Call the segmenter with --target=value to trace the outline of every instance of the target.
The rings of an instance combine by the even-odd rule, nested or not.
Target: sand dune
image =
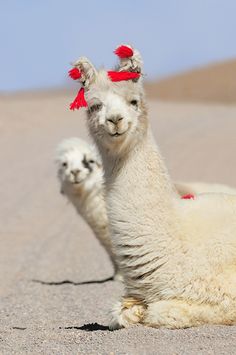
[[[88,137],[83,112],[69,112],[68,105],[74,95],[53,93],[49,94],[40,93],[0,97],[0,159],[1,163],[0,186],[1,203],[0,208],[1,221],[0,230],[0,287],[1,303],[0,352],[4,354],[38,353],[49,354],[122,354],[216,354],[230,354],[235,353],[236,327],[204,327],[176,331],[151,329],[140,326],[114,332],[109,332],[106,327],[109,319],[107,311],[121,292],[122,286],[112,281],[101,283],[97,282],[112,276],[112,268],[106,255],[89,229],[60,195],[53,161],[54,149],[60,139],[72,136]],[[150,101],[149,105],[151,121],[155,135],[170,171],[174,179],[197,180],[228,183],[236,187],[236,166],[235,162],[236,140],[236,106],[193,104]],[[93,279],[93,284],[78,284]],[[88,332],[84,329],[97,330]]]
[[[220,63],[197,69],[171,77],[155,82],[151,82],[146,84],[148,96],[151,98],[167,100],[175,100],[182,101],[186,100],[191,101],[214,102],[225,103],[236,103],[236,60],[232,60],[226,62]]]

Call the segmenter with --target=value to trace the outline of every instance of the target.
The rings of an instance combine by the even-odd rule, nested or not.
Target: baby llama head
[[[78,138],[70,138],[62,141],[59,145],[57,149],[56,156],[57,169],[58,173],[58,177],[61,183],[62,192],[66,192],[63,189],[73,191],[76,193],[81,193],[92,190],[95,185],[101,184],[103,174],[102,167],[100,160],[97,153],[93,147],[83,140]]]

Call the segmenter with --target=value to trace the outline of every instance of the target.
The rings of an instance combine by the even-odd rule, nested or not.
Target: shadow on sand
[[[79,285],[96,284],[101,284],[105,283],[109,281],[113,281],[114,279],[114,277],[113,276],[108,278],[100,280],[94,280],[79,282],[74,282],[70,280],[66,280],[54,282],[55,281],[50,282],[39,280],[34,280],[36,279],[31,280],[32,282],[39,283],[43,285],[56,286],[64,285],[65,284],[69,284],[77,286]]]
[[[88,323],[90,324],[85,324],[82,326],[73,326],[63,327],[59,327],[59,329],[73,330],[77,330],[90,331],[109,331],[109,327],[107,326],[101,325],[97,323]]]

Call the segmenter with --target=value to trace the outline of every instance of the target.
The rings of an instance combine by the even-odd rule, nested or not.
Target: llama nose
[[[110,123],[116,124],[124,119],[123,118],[123,117],[119,115],[112,115],[114,116],[109,116],[111,117],[107,118],[107,122],[112,122]]]
[[[75,176],[81,171],[78,169],[73,169],[75,170],[71,170],[71,174]]]

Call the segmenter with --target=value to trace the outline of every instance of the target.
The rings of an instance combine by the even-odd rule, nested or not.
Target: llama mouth
[[[127,131],[120,133],[117,132],[113,134],[110,134],[111,137],[119,137],[125,134],[126,132]]]
[[[77,185],[81,184],[84,180],[75,180],[73,183],[73,185]]]
[[[73,180],[72,184],[76,186],[83,184],[85,181],[90,175],[89,173],[86,177],[78,179],[78,178]],[[92,171],[91,172],[92,174]]]

